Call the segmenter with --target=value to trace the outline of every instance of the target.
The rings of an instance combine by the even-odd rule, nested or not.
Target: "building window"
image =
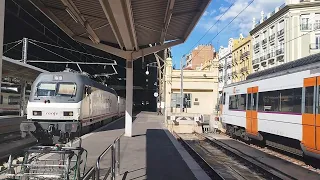
[[[319,44],[320,46],[320,34],[316,34],[315,39],[315,47],[313,48],[317,49],[320,49]]]
[[[311,30],[310,18],[310,14],[302,14],[300,17],[300,29],[303,30]]]
[[[282,31],[280,30],[284,29],[284,20],[281,20],[279,23],[278,27],[278,31]]]
[[[180,108],[181,100],[181,98],[180,93],[173,93],[171,97],[171,107]],[[183,103],[183,107],[186,108],[191,108],[191,103],[192,99],[191,98],[191,94],[189,93],[185,93],[184,96]]]
[[[8,104],[11,105],[19,105],[20,99],[20,97],[18,96],[9,96],[8,99]]]
[[[0,98],[0,104],[3,104],[3,95],[1,95]]]

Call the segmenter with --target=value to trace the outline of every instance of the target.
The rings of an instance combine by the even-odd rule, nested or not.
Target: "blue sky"
[[[188,53],[195,47],[200,44],[213,44],[217,52],[220,46],[226,46],[228,42],[229,38],[238,38],[241,32],[244,36],[248,35],[250,30],[251,30],[253,17],[255,17],[257,23],[261,17],[261,11],[264,11],[265,16],[273,11],[275,7],[279,6],[284,3],[285,0],[254,0],[252,4],[244,11],[226,28],[218,35],[216,34],[220,31],[240,12],[253,0],[212,0],[210,4],[207,8],[203,15],[185,43],[174,47],[172,49],[173,62],[176,68],[180,68],[180,60],[183,55]],[[232,6],[227,12],[226,10],[232,5]],[[199,43],[198,41],[203,37],[203,38]],[[205,34],[209,29],[209,31],[205,36]],[[220,16],[225,13],[222,17]],[[217,20],[220,18],[218,22]]]

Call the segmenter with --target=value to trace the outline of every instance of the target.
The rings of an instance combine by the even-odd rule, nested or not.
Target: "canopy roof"
[[[117,0],[29,0],[67,34],[75,40],[129,60],[135,59],[164,49],[184,42],[191,32],[205,10],[211,0]]]

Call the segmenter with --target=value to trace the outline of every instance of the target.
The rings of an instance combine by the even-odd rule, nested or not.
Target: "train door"
[[[251,88],[247,88],[247,99],[246,122],[246,132],[250,134],[257,135],[258,133],[258,126],[257,109],[258,91],[258,87],[249,87]]]
[[[303,108],[302,123],[303,128],[302,131],[303,131],[302,136],[302,142],[305,147],[309,150],[320,150],[320,102],[319,98],[320,98],[319,94],[320,90],[320,77],[313,77],[311,78],[305,78],[304,81],[304,85],[303,92],[304,98],[302,104]]]

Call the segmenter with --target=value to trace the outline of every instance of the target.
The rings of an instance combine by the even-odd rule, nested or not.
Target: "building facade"
[[[184,111],[186,113],[197,113],[205,115],[211,115],[216,112],[216,108],[218,101],[218,70],[216,67],[215,70],[183,70],[183,75]],[[181,99],[180,93],[181,85],[181,70],[172,70],[172,61],[170,57],[166,61],[166,70],[165,81],[166,85],[165,92],[166,96],[165,105],[165,114],[168,115],[176,113],[180,113]]]
[[[209,60],[213,60],[214,58],[215,50],[213,46],[214,45],[209,44],[207,45],[200,45],[195,48],[191,53],[186,56],[186,68],[188,69],[199,70],[204,63]]]
[[[242,34],[241,33],[239,39],[235,39],[233,42],[232,57],[232,83],[242,81],[246,79],[247,75],[251,73],[251,68],[252,64],[251,57],[251,36],[249,36],[244,38]]]
[[[233,40],[234,39],[230,38],[228,44],[228,46],[226,47],[221,46],[219,50],[219,63],[218,70],[219,68],[218,78],[219,84],[218,88],[219,94],[220,96],[222,94],[223,88],[224,86],[231,83],[232,81],[232,56]]]
[[[253,71],[255,72],[276,66],[316,53],[320,52],[320,0],[286,0],[285,4],[275,8],[274,12],[268,13],[266,17],[262,11],[261,14],[261,18],[257,24],[253,18],[253,28],[250,32],[252,39],[253,50],[252,63]]]

